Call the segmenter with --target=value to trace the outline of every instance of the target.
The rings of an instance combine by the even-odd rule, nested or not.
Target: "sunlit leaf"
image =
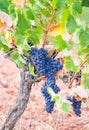
[[[7,43],[11,43],[12,41],[12,37],[9,31],[7,30],[4,31],[4,36]]]
[[[61,105],[61,110],[68,113],[69,111],[70,113],[71,105],[69,103],[63,102],[62,107]]]
[[[64,62],[65,60],[64,64],[67,71],[69,71],[78,72],[79,70],[79,66],[75,66],[73,61],[70,56],[66,57],[65,56]]]
[[[53,45],[55,49],[62,50],[66,48],[66,42],[61,38],[63,37],[59,35],[54,38]]]
[[[34,66],[30,64],[29,66],[29,70],[31,75],[35,76],[34,70]]]
[[[56,24],[58,25],[52,25],[49,30],[48,35],[55,37],[55,36],[59,35],[63,35],[65,31],[65,27],[64,29],[61,24]]]

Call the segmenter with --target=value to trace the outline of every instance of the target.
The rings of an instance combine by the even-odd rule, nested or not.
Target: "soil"
[[[41,87],[42,83],[43,85],[43,80],[42,82],[34,84],[31,92],[28,105],[25,111],[20,119],[17,123],[14,129],[15,130],[89,130],[89,107],[83,107],[82,109],[82,113],[81,117],[76,116],[72,110],[70,110],[72,111],[68,114],[56,109],[56,106],[52,114],[48,114],[45,110],[45,106],[44,99],[40,91]],[[0,128],[3,123],[6,116],[10,108],[14,103],[16,99],[18,92],[19,85],[20,83],[20,79],[19,70],[13,62],[7,59],[1,58],[0,59]],[[62,93],[65,98],[69,91],[66,85],[65,85],[58,79],[57,78],[57,83],[60,87],[62,91],[61,93]]]

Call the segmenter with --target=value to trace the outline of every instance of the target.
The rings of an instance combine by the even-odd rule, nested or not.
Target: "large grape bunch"
[[[46,81],[43,86],[42,85],[41,91],[45,99],[46,109],[47,112],[50,113],[53,111],[54,106],[54,102],[52,100],[50,95],[47,90],[48,87],[53,88],[51,89],[55,92],[53,93],[57,93],[61,90],[60,89],[56,84],[55,74],[60,70],[61,70],[63,66],[59,60],[56,60],[51,57],[48,56],[48,51],[43,48],[38,49],[33,47],[32,46],[31,50],[28,51],[28,52],[30,55],[34,63],[34,64],[36,67],[37,72],[41,75],[39,76],[44,76],[46,77]]]
[[[67,97],[67,101],[68,99],[71,103],[72,102],[73,111],[74,111],[77,116],[81,116],[81,103],[83,102],[79,101],[73,97],[74,98],[70,97]]]

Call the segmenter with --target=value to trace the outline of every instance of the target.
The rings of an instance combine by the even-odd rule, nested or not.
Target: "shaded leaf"
[[[68,18],[68,20],[66,26],[68,33],[71,34],[76,30],[77,26],[77,25],[76,21],[72,15]]]

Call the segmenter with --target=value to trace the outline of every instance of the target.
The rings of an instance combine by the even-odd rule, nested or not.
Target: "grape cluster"
[[[52,101],[51,100],[51,96],[47,91],[47,87],[46,83],[42,86],[41,91],[45,99],[46,109],[47,112],[50,113],[53,111],[54,106],[54,102]]]
[[[63,66],[60,62],[59,60],[55,60],[51,57],[48,57],[48,51],[43,48],[37,49],[38,48],[33,48],[32,46],[31,50],[28,51],[28,52],[30,55],[33,61],[35,66],[36,66],[37,72],[41,75],[39,76],[44,76],[46,77],[46,81],[44,85],[42,86],[41,91],[45,99],[46,106],[46,110],[49,114],[50,113],[53,111],[54,106],[54,102],[52,100],[51,102],[51,97],[49,93],[48,94],[47,89],[48,87],[53,88],[51,89],[55,92],[53,93],[57,93],[61,90],[60,89],[56,84],[55,75],[57,72],[57,71],[61,70]]]
[[[77,74],[77,75],[75,79],[76,83],[79,85],[80,84],[81,76],[81,69]],[[75,73],[75,72],[70,71],[70,79],[72,79],[74,77]]]
[[[71,97],[67,97],[67,101],[68,99],[71,103],[72,102],[73,111],[74,111],[77,116],[81,116],[81,101],[76,100],[73,96],[73,98]]]

